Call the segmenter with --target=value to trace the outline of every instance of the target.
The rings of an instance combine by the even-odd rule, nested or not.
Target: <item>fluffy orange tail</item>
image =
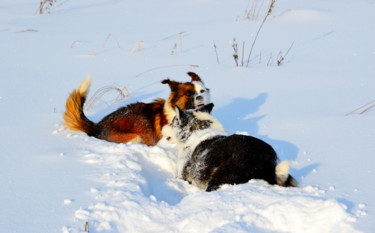
[[[95,124],[86,117],[83,111],[83,108],[86,98],[91,82],[91,77],[89,74],[84,81],[71,93],[66,102],[66,110],[63,116],[65,126],[74,131],[81,131],[86,133],[90,135],[93,131]]]

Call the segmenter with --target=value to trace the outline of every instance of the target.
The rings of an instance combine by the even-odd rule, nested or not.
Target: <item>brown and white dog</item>
[[[71,93],[66,102],[66,111],[63,116],[64,120],[64,125],[68,127],[70,130],[83,132],[90,136],[109,141],[119,143],[125,143],[129,142],[150,145],[156,144],[162,137],[161,131],[163,126],[170,123],[176,115],[175,106],[177,106],[181,109],[185,110],[190,109],[195,109],[210,103],[210,97],[209,90],[198,75],[190,71],[188,75],[192,78],[191,82],[187,82],[183,83],[165,79],[161,83],[169,85],[171,92],[167,100],[161,99],[157,99],[151,103],[144,103],[138,102],[118,109],[105,117],[100,122],[95,123],[88,119],[84,113],[83,108],[91,82],[90,77],[85,80]]]

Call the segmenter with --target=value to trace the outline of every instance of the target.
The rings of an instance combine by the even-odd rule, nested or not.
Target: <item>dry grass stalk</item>
[[[135,53],[139,51],[142,43],[144,42],[141,40],[139,40],[136,44],[131,51],[131,53]]]
[[[173,55],[174,55],[175,52],[174,52],[177,48],[177,43],[174,43],[174,44],[171,49],[170,54]]]
[[[277,61],[277,66],[280,66],[281,64],[284,60],[287,55],[288,55],[294,44],[294,42],[293,42],[285,54],[283,55],[281,51],[280,51]]]
[[[282,62],[286,59],[285,58],[289,53],[294,44],[294,42],[293,42],[286,52],[285,55],[281,50],[275,58],[277,67],[278,66],[281,66]],[[274,61],[274,57],[272,53],[270,53],[270,54],[267,61],[267,66],[271,66],[275,65]],[[263,63],[262,62],[262,53],[260,53],[259,56],[259,64]]]
[[[360,111],[359,114],[361,114],[361,115],[365,113],[371,109],[375,107],[375,100],[374,100],[370,102],[350,112],[344,115],[347,116],[356,112]]]
[[[375,104],[372,105],[361,112],[360,113],[360,114],[364,114],[365,113],[372,108],[375,107]]]
[[[273,63],[273,56],[271,52],[270,55],[270,56],[267,63],[267,66],[271,66]]]
[[[181,54],[183,51],[182,41],[184,33],[185,32],[181,32],[180,34],[179,32],[179,35],[180,49]]]
[[[280,66],[283,61],[285,57],[283,55],[282,51],[280,51],[277,56],[276,58],[276,62],[277,66]]]
[[[244,54],[245,46],[245,42],[243,40],[242,50],[242,54],[241,65],[243,68],[244,64]]]
[[[238,53],[238,45],[235,38],[233,40],[232,47],[234,51],[233,57],[235,61],[237,68],[238,66],[238,56],[239,58]]]
[[[116,98],[111,103],[105,102],[108,106],[112,105],[123,100],[131,97],[131,95],[127,87],[122,87],[122,88],[115,86],[117,85],[113,85],[111,86],[105,86],[97,90],[91,98],[86,102],[85,107],[86,110],[92,109],[92,106],[97,102],[107,93],[111,91],[116,91],[118,94]]]
[[[244,64],[244,54],[245,46],[245,42],[243,41],[242,45],[241,54],[242,58],[241,56],[241,65],[239,62],[239,51],[238,44],[235,37],[234,39],[233,37],[232,47],[234,51],[233,56],[235,63],[237,67],[242,66],[243,68]]]
[[[217,50],[217,47],[214,41],[213,43],[214,47],[217,61],[218,65],[219,63],[220,65],[219,58]]]
[[[62,5],[63,3],[67,1],[67,0],[64,1],[60,0],[58,1],[63,1],[58,4],[57,5],[57,0],[41,0],[38,8],[35,14],[50,14],[54,8],[55,8]]]
[[[251,47],[248,57],[247,63],[246,67],[248,67],[250,60],[253,49],[258,37],[261,30],[268,17],[272,14],[272,11],[276,2],[276,0],[271,0],[270,3],[269,8],[268,6],[268,11],[263,20],[256,34],[252,44]]]
[[[184,36],[185,32],[181,32],[177,34],[178,36],[177,40],[176,41],[172,47],[170,53],[172,55],[176,54],[175,53],[176,48],[177,50],[178,44],[180,48],[180,53],[184,52],[183,51],[182,43],[183,39],[183,34]]]
[[[246,20],[248,20],[253,21],[258,19],[259,17],[259,15],[264,3],[264,0],[249,0],[243,16],[241,19]],[[250,3],[250,2],[252,2],[251,6]]]
[[[84,232],[88,232],[89,233],[90,231],[89,224],[86,220],[84,228]]]
[[[102,46],[100,52],[103,52],[105,48],[105,47],[107,44],[110,38],[113,38],[114,39],[116,43],[118,48],[121,49],[122,49],[119,43],[119,42],[115,36],[111,33],[109,33]]]
[[[122,49],[119,42],[115,36],[111,33],[109,33],[103,43],[99,51],[100,52],[93,51],[89,53],[88,54],[88,55],[95,56],[99,53],[105,52],[104,51],[106,46],[111,38],[116,42],[117,48],[121,49],[122,51]]]
[[[31,29],[27,29],[14,32],[16,33],[20,33],[31,32],[38,32],[38,30],[30,28]]]
[[[48,13],[48,14],[51,13],[51,12],[53,5],[57,0],[41,0],[40,3],[38,11],[40,15],[41,14]]]

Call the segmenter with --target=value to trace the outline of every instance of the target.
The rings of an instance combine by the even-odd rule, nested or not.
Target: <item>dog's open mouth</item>
[[[205,105],[203,104],[198,104],[200,105],[196,105],[195,108],[195,109],[199,109]]]

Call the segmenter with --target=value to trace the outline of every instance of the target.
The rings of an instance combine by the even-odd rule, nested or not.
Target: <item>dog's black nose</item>
[[[202,101],[203,100],[203,96],[197,96],[196,99],[198,101]]]

